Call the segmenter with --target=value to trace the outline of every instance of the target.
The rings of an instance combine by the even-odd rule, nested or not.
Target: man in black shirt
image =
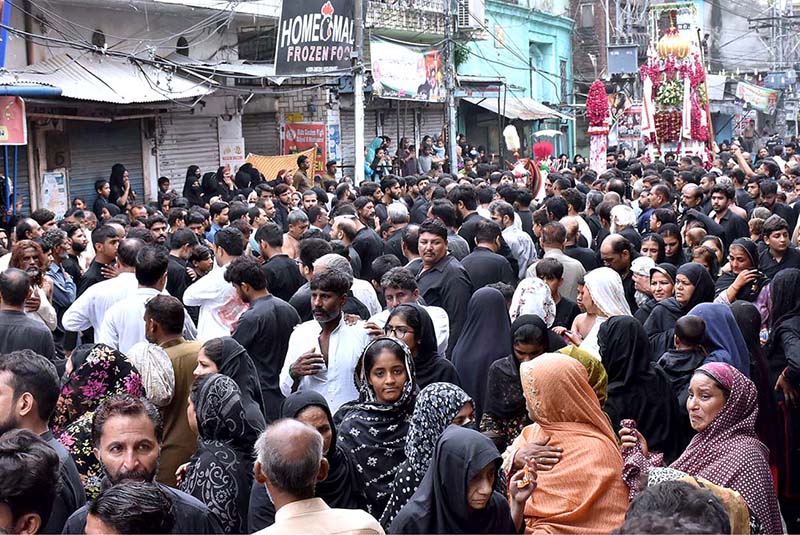
[[[4,533],[44,533],[44,528],[51,513],[59,484],[59,458],[55,451],[40,437],[26,429],[14,429],[0,436],[0,478],[3,482],[3,513],[0,519],[0,530]]]
[[[477,213],[477,195],[474,187],[470,185],[460,185],[452,189],[448,195],[448,199],[452,202],[460,216],[461,223],[458,234],[467,241],[471,252],[476,246],[475,238],[478,224],[482,221],[488,221]]]
[[[499,282],[503,282],[512,286],[516,286],[517,278],[508,261],[502,256],[497,253],[500,243],[502,231],[499,225],[493,221],[481,221],[477,227],[476,240],[477,244],[474,250],[460,262],[467,272],[474,288],[481,288]]]
[[[427,305],[441,307],[447,312],[450,320],[450,335],[448,347],[448,358],[458,340],[466,318],[466,310],[473,291],[473,286],[465,269],[447,250],[447,228],[436,220],[427,220],[419,227],[419,249],[423,262],[422,270],[417,276],[421,296]]]
[[[48,427],[49,420],[55,408],[59,395],[60,385],[57,371],[53,363],[31,350],[27,349],[0,355],[0,387],[9,392],[12,399],[19,400],[24,394],[28,394],[31,400],[30,404],[15,403],[10,406],[10,413],[3,416],[5,420],[0,426],[0,435],[12,429],[26,429],[39,436],[55,450],[59,459],[61,480],[49,519],[39,530],[43,533],[60,533],[68,517],[87,502],[81,480],[75,462],[66,448],[54,438]]]
[[[524,188],[517,190],[513,205],[522,222],[522,230],[528,234],[535,244],[537,240],[533,230],[533,214],[530,208],[533,197],[529,189]]]
[[[732,187],[724,185],[717,185],[712,188],[710,196],[713,211],[709,214],[715,222],[722,226],[722,235],[719,237],[723,239],[726,249],[736,238],[749,237],[749,230],[747,222],[737,215],[730,211],[729,207],[734,204],[735,193]]]
[[[762,201],[760,205],[768,208],[770,212],[783,218],[787,223],[789,228],[793,230],[797,223],[797,219],[794,210],[786,204],[777,202],[777,191],[778,185],[776,180],[765,180],[761,182],[760,187]]]
[[[262,258],[267,259],[262,267],[267,281],[267,288],[271,294],[287,302],[291,299],[294,294],[306,281],[299,269],[297,263],[282,251],[284,235],[280,227],[274,223],[266,223],[259,228],[255,235],[255,239],[259,245]]]
[[[192,533],[222,533],[221,528],[216,518],[202,502],[179,490],[154,482],[160,456],[163,428],[158,409],[148,400],[123,394],[110,397],[101,403],[94,415],[94,430],[99,433],[94,444],[98,459],[102,465],[109,483],[113,485],[123,480],[153,482],[172,499],[175,522],[172,532],[177,534]],[[68,534],[85,534],[88,506],[83,506],[68,518],[63,533]],[[130,467],[131,462],[138,466],[138,470]]]
[[[384,253],[384,242],[375,231],[367,226],[358,218],[350,218],[355,227],[355,235],[350,245],[358,253],[362,263],[362,267],[361,278],[367,280],[374,278],[371,269],[371,265],[373,261]],[[341,239],[343,238],[332,231],[332,238]],[[340,217],[337,217],[334,222],[334,226],[339,222]],[[350,216],[340,216],[347,219]]]
[[[288,348],[289,338],[295,326],[300,323],[300,317],[294,308],[286,302],[271,295],[267,289],[267,279],[256,259],[251,256],[240,256],[229,265],[225,273],[225,280],[233,285],[242,301],[250,304],[250,308],[242,314],[232,335],[248,352],[255,364],[258,372],[261,390],[267,412],[265,416],[268,423],[280,418],[280,408],[284,398],[280,390],[279,378]]]
[[[185,290],[192,282],[186,270],[188,258],[191,254],[193,247],[198,244],[198,240],[194,232],[187,228],[180,228],[173,233],[170,243],[170,248],[168,270],[168,276],[166,286],[166,290],[173,296],[182,301]]]
[[[77,296],[79,297],[91,286],[108,278],[104,272],[104,268],[107,268],[113,265],[116,255],[120,239],[115,225],[104,225],[95,229],[92,233],[92,241],[95,251],[95,257],[91,264],[81,279],[80,283],[77,288]]]
[[[0,354],[25,349],[31,349],[51,361],[55,360],[55,348],[52,333],[41,320],[27,316],[24,311],[25,302],[31,291],[31,280],[27,272],[14,268],[10,268],[0,274],[0,296],[2,300],[0,304]]]
[[[787,221],[779,216],[773,214],[764,223],[762,234],[767,247],[762,250],[760,254],[758,268],[771,280],[783,268],[800,268],[800,251],[790,245]]]
[[[582,247],[577,244],[580,231],[578,221],[573,217],[568,217],[563,219],[563,224],[566,231],[566,238],[563,249],[564,254],[580,262],[584,269],[587,273],[599,266],[596,252],[586,247]]]

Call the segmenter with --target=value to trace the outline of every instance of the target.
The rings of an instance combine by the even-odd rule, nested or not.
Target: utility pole
[[[353,61],[354,111],[354,146],[355,166],[353,179],[356,186],[360,185],[364,179],[364,150],[365,146],[364,133],[364,75],[363,56],[364,0],[355,0],[354,24],[355,28],[355,51],[350,55]]]
[[[446,62],[445,66],[446,70],[445,74],[447,94],[447,152],[450,163],[450,172],[455,175],[458,171],[458,162],[456,150],[456,120],[455,97],[455,65],[454,61],[455,47],[453,36],[454,6],[458,0],[445,0],[445,24]]]

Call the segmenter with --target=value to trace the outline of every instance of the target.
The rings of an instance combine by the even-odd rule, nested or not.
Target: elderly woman
[[[525,505],[525,531],[529,533],[609,533],[623,522],[628,503],[627,490],[620,477],[623,462],[613,431],[601,409],[599,402],[589,383],[586,369],[576,360],[561,354],[546,354],[521,365],[522,385],[529,415],[535,423],[525,428],[506,453],[504,467],[518,468],[517,452],[530,444],[545,444],[563,449],[565,460],[558,462],[549,470],[538,470],[536,487]]]
[[[687,404],[691,426],[697,432],[684,452],[670,467],[710,481],[715,484],[737,491],[741,494],[767,533],[783,533],[783,527],[768,458],[768,450],[756,435],[755,425],[758,412],[756,387],[748,378],[727,363],[713,362],[698,368],[691,379]],[[641,490],[643,478],[651,467],[662,466],[663,460],[660,455],[650,453],[646,439],[636,428],[623,427],[620,431],[625,458],[624,478],[634,495]]]

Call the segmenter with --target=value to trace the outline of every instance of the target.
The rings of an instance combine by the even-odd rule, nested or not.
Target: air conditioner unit
[[[459,29],[466,29],[479,30],[484,29],[485,5],[484,0],[458,0],[457,25]]]

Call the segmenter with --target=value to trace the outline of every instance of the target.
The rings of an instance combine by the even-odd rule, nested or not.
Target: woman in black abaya
[[[652,357],[655,362],[667,351],[673,347],[673,342],[675,322],[686,314],[698,304],[712,301],[714,297],[714,283],[709,273],[701,264],[689,263],[679,267],[675,279],[675,296],[665,299],[657,304],[644,324],[644,328],[649,339]]]
[[[490,439],[473,430],[451,425],[444,433],[437,444],[432,462],[418,489],[409,502],[400,512],[390,526],[389,533],[430,534],[471,533],[518,533],[522,529],[524,504],[536,485],[531,484],[521,490],[517,484],[522,478],[522,471],[515,474],[509,485],[511,507],[504,493],[492,489],[496,482],[501,463],[501,456]],[[471,498],[473,489],[480,486],[483,499],[480,503],[474,503]]]
[[[635,318],[624,316],[616,316],[609,319],[601,325],[598,337],[602,361],[608,375],[608,398],[603,408],[610,418],[615,432],[619,432],[621,420],[634,419],[643,435],[647,436],[655,451],[663,452],[666,460],[670,462],[677,458],[688,443],[689,437],[684,436],[677,404],[669,379],[650,356],[649,344],[643,328]]]
[[[219,373],[227,376],[234,380],[240,389],[247,416],[255,426],[265,427],[264,420],[265,409],[256,369],[252,360],[244,347],[231,337],[222,337],[206,341],[198,354],[197,360],[198,364],[194,371],[195,377],[212,373]]]
[[[182,192],[182,196],[188,200],[190,207],[195,206],[204,207],[206,203],[203,199],[202,192],[201,176],[199,167],[195,165],[191,165],[187,170],[186,177]]]
[[[493,362],[511,354],[511,324],[504,297],[499,291],[493,288],[481,288],[474,293],[469,302],[465,322],[459,339],[452,352],[452,360],[462,381],[462,387],[475,402],[476,420],[480,421],[486,399],[486,380],[489,369]]]
[[[247,528],[247,510],[251,485],[253,480],[254,444],[265,427],[254,427],[246,415],[240,390],[232,379],[219,373],[199,377],[192,386],[187,414],[190,426],[198,435],[198,449],[191,459],[180,487],[184,491],[206,504],[220,522],[224,533],[244,533]]]
[[[291,394],[283,403],[280,417],[296,419],[317,429],[323,437],[324,455],[328,462],[328,474],[325,480],[317,482],[315,489],[315,496],[324,500],[330,508],[363,509],[365,500],[356,481],[354,464],[337,442],[337,431],[327,402],[321,394],[313,391],[302,391]],[[266,491],[265,486],[254,482],[250,495],[249,510],[248,533],[253,533],[272,525],[275,519],[275,508]]]

